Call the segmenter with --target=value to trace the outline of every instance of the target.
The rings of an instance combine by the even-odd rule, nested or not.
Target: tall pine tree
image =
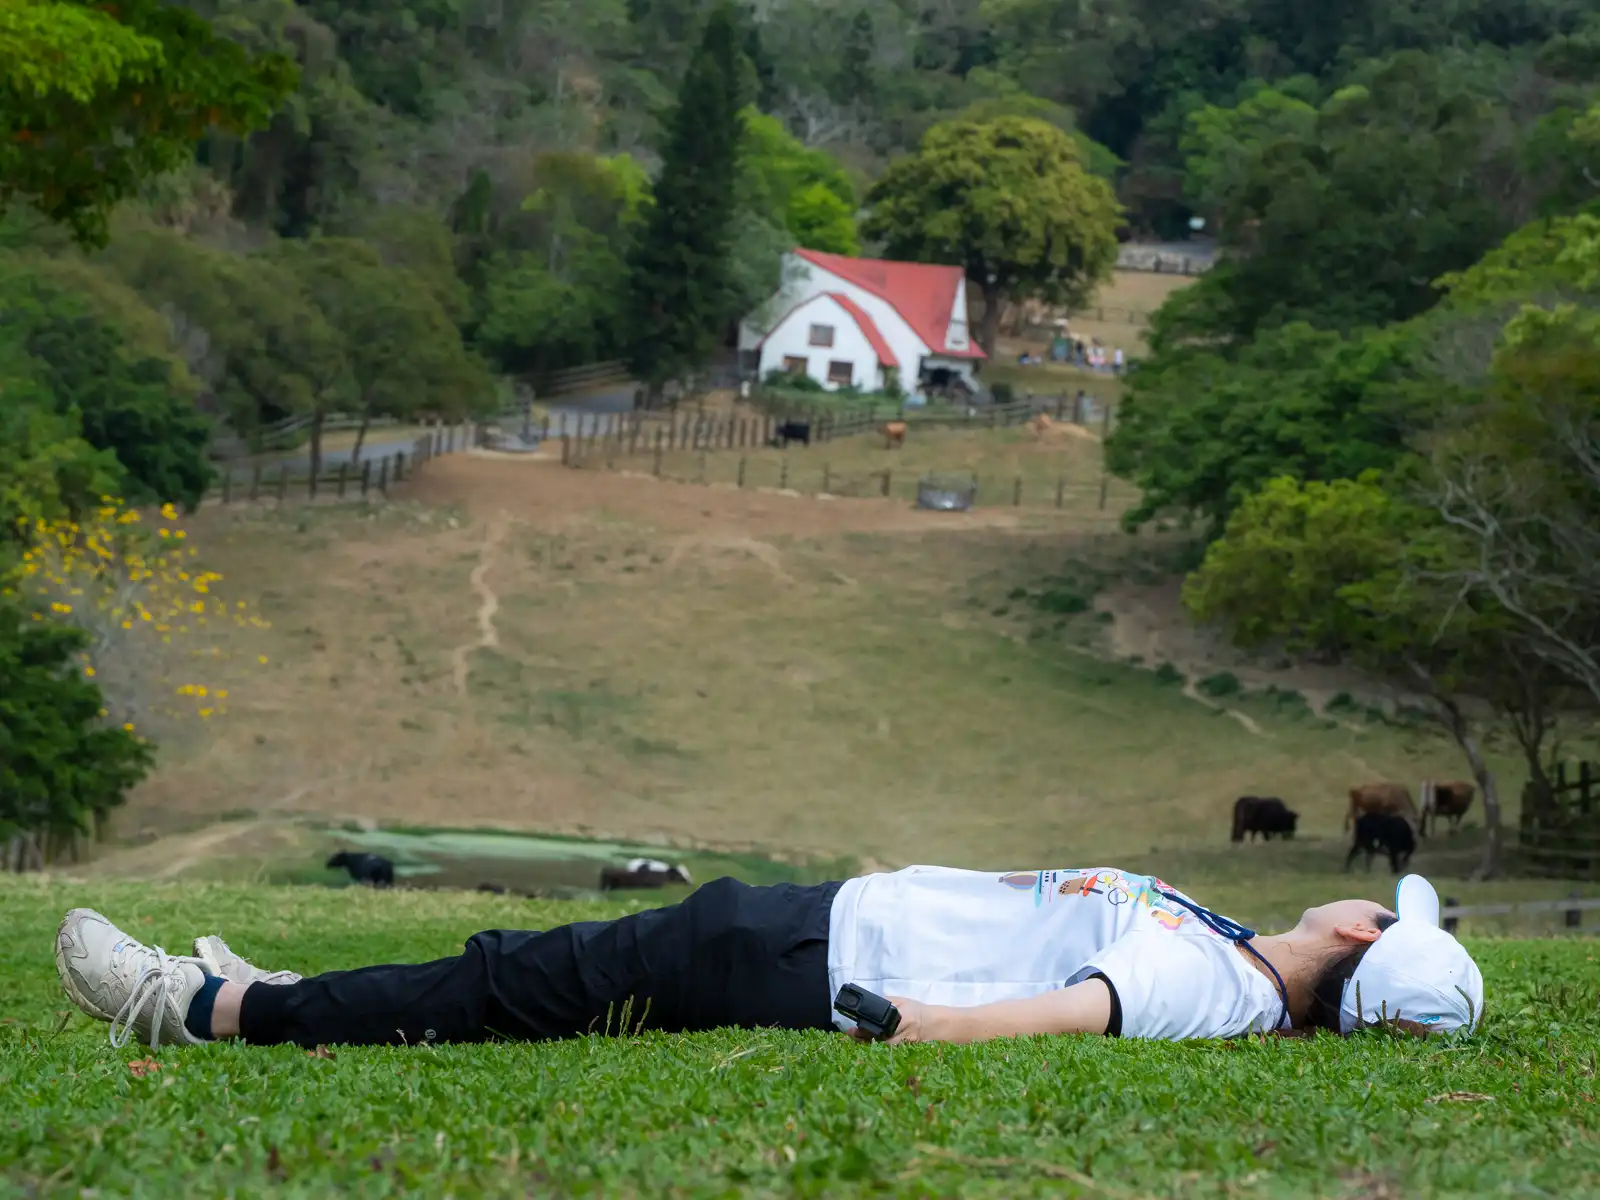
[[[712,11],[669,118],[663,164],[654,189],[655,204],[647,227],[630,258],[633,307],[630,368],[658,396],[662,384],[708,362],[726,328],[738,315],[730,277],[731,231],[736,208],[735,192],[743,132],[740,114],[750,88],[750,65],[742,49],[745,32],[732,4],[725,0]]]

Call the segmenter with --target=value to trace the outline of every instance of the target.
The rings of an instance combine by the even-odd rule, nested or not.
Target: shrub
[[[1203,678],[1197,685],[1199,691],[1208,696],[1215,698],[1238,695],[1242,689],[1241,681],[1230,672],[1222,672]]]
[[[1171,685],[1182,685],[1187,677],[1171,663],[1163,662],[1157,668],[1154,673],[1158,682]]]

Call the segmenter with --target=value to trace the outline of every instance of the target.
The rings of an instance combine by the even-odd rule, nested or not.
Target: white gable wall
[[[807,361],[806,374],[831,391],[837,387],[828,380],[830,361],[847,361],[853,364],[852,385],[863,392],[882,389],[883,378],[877,354],[851,314],[835,301],[825,295],[820,295],[792,310],[773,328],[762,345],[759,372],[763,379],[773,370],[783,370],[785,356],[804,357]],[[830,347],[810,346],[810,328],[813,324],[830,325],[834,328],[834,344]]]
[[[969,348],[968,335],[968,316],[965,279],[963,278],[958,285],[946,337],[946,346],[952,350],[964,350]]]

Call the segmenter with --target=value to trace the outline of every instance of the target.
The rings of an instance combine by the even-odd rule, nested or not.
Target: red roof
[[[877,355],[879,363],[884,367],[897,368],[901,365],[873,320],[865,311],[845,294],[834,292],[825,294],[842,307],[853,319]]]
[[[946,337],[963,275],[960,267],[858,258],[800,248],[794,252],[803,259],[878,296],[892,306],[933,353],[951,357],[986,358],[984,352],[971,339],[964,350],[947,345]]]

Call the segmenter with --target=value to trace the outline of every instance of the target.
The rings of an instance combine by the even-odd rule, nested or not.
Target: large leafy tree
[[[352,457],[358,459],[367,428],[374,417],[413,417],[424,414],[452,419],[490,406],[494,391],[488,374],[462,344],[459,331],[423,279],[405,268],[386,267],[375,248],[354,239],[326,238],[281,244],[275,253],[342,343],[343,358],[348,367],[353,404],[362,421]],[[314,467],[320,465],[322,427],[326,409],[313,409],[312,454]]]
[[[89,639],[80,631],[34,621],[11,599],[0,595],[0,846],[21,848],[21,865],[42,865],[51,845],[96,830],[107,814],[122,802],[123,793],[145,776],[152,762],[151,748],[128,730],[108,726],[98,719],[103,702],[98,688],[78,671],[73,660]]]
[[[122,0],[114,7],[79,0],[10,0],[0,8],[0,200],[22,197],[90,243],[104,241],[106,214],[115,203],[135,193],[148,177],[180,165],[192,155],[194,142],[213,124],[246,129],[262,126],[296,79],[290,61],[278,55],[252,56],[239,46],[215,35],[210,26],[191,12],[162,0]]]
[[[711,12],[670,116],[648,224],[630,258],[632,301],[630,365],[655,391],[667,380],[705,363],[738,312],[739,298],[730,281],[733,223],[744,129],[741,114],[752,81],[740,23],[731,4],[722,2]]]
[[[745,151],[741,181],[741,201],[789,234],[796,244],[814,250],[851,255],[861,250],[855,220],[858,205],[855,187],[839,162],[824,151],[808,148],[790,134],[777,119],[747,107],[744,113]]]
[[[1438,388],[1421,386],[1416,341],[1403,329],[1347,337],[1296,323],[1257,338],[1235,357],[1208,348],[1159,357],[1136,373],[1119,409],[1118,424],[1107,444],[1108,468],[1140,485],[1142,499],[1124,516],[1127,524],[1135,527],[1168,512],[1200,519],[1209,538],[1217,535],[1238,505],[1271,479],[1286,475],[1308,480],[1350,479],[1369,469],[1387,469],[1407,452],[1409,437],[1428,426],[1440,400]]]
[[[1197,618],[1225,623],[1245,647],[1275,640],[1293,649],[1336,653],[1428,701],[1433,716],[1460,748],[1483,795],[1488,836],[1479,873],[1489,878],[1500,870],[1501,810],[1497,780],[1483,753],[1485,726],[1474,715],[1474,699],[1489,701],[1500,713],[1523,714],[1547,700],[1550,680],[1531,675],[1516,655],[1503,609],[1463,597],[1441,578],[1464,555],[1466,548],[1430,511],[1403,498],[1400,490],[1373,471],[1356,480],[1305,482],[1287,477],[1271,481],[1242,504],[1185,588],[1185,601]]]
[[[9,327],[19,335],[33,374],[52,407],[64,417],[75,418],[83,439],[92,446],[114,453],[124,472],[115,489],[138,502],[179,502],[191,508],[197,505],[213,475],[205,454],[210,437],[210,423],[195,411],[192,396],[176,386],[168,360],[133,352],[116,329],[93,313],[72,294],[25,270],[0,270],[0,288]]]
[[[1065,306],[1083,302],[1115,265],[1120,208],[1108,183],[1090,173],[1082,147],[1059,128],[1034,118],[1004,117],[989,122],[955,121],[930,129],[917,152],[896,161],[869,193],[870,212],[863,229],[868,238],[880,241],[888,257],[959,265],[985,302],[979,342],[989,354],[994,352],[1000,314],[1008,302],[1032,296]]]

